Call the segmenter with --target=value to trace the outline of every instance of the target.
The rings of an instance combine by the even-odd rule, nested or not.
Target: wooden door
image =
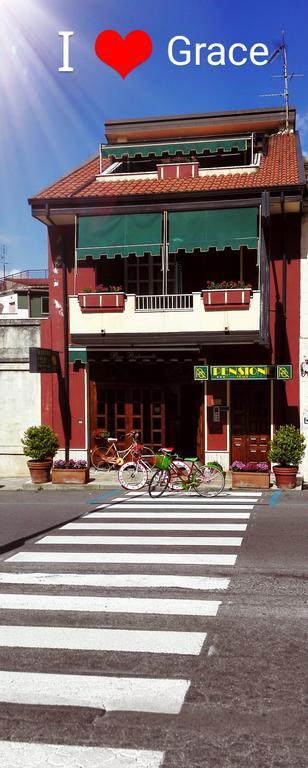
[[[110,431],[111,436],[117,438],[119,449],[125,448],[131,440],[125,436],[132,430],[138,431],[142,442],[156,450],[165,444],[165,402],[163,389],[159,387],[145,387],[135,386],[118,387],[92,381],[90,385],[90,413],[91,435],[97,427]]]
[[[250,461],[258,462],[267,460],[268,446],[270,438],[270,382],[231,382],[231,461],[239,460],[245,463]]]

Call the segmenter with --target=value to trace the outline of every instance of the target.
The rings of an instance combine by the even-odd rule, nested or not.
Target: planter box
[[[87,484],[89,481],[89,468],[82,469],[54,468],[52,470],[52,483],[59,484]]]
[[[246,289],[216,289],[204,290],[201,292],[205,311],[230,310],[240,310],[249,309],[250,304],[251,288]]]
[[[269,472],[250,472],[241,471],[237,472],[232,472],[232,488],[246,488],[265,489],[269,489],[270,485],[270,476]]]
[[[125,308],[125,294],[122,292],[108,292],[102,293],[88,293],[78,294],[78,300],[82,313],[101,312],[123,312]]]

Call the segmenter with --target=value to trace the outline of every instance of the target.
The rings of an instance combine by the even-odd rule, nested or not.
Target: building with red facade
[[[120,440],[132,428],[140,430],[143,441],[155,448],[163,444],[172,445],[185,454],[220,460],[227,469],[233,459],[264,461],[273,427],[285,422],[299,425],[299,361],[301,209],[305,183],[303,160],[296,128],[296,110],[290,109],[290,129],[286,131],[283,111],[277,108],[257,110],[164,117],[108,122],[105,126],[106,141],[97,155],[31,199],[32,214],[48,227],[50,316],[42,321],[42,346],[60,351],[61,375],[42,374],[42,420],[58,431],[62,447],[75,456],[88,455],[96,427],[106,428]]]

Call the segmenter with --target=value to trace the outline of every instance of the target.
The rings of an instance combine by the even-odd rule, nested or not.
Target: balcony
[[[223,304],[211,305],[211,311],[207,311],[207,300],[204,296],[210,291],[200,291],[187,294],[152,295],[116,294],[82,294],[70,297],[70,330],[72,335],[106,335],[110,338],[114,334],[135,334],[137,339],[139,334],[197,333],[212,334],[224,334],[235,332],[260,332],[260,291],[247,291],[239,291],[241,300],[237,297],[230,304],[226,291],[221,291],[224,295]],[[102,307],[103,297],[112,297],[113,302],[120,301],[121,307]]]

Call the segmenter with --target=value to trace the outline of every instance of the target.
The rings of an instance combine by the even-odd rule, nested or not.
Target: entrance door
[[[90,390],[91,430],[94,431],[96,427],[108,430],[112,437],[116,437],[120,449],[124,448],[131,442],[126,436],[129,431],[134,430],[138,431],[142,442],[156,450],[165,443],[165,412],[164,393],[161,387],[123,387],[107,386],[99,382],[90,382]]]
[[[245,463],[251,461],[256,462],[267,461],[268,445],[270,438],[270,382],[231,382],[231,428],[232,440],[231,461],[239,460]]]

